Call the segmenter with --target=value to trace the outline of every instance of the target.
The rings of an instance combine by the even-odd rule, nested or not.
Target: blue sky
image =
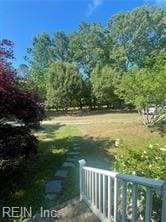
[[[15,57],[14,66],[17,67],[20,63],[25,63],[23,57],[26,53],[26,48],[31,46],[32,40],[34,36],[43,31],[47,32],[51,35],[57,31],[63,30],[66,32],[71,32],[76,30],[78,26],[81,21],[94,22],[99,22],[105,25],[109,17],[116,13],[120,11],[126,11],[135,8],[144,4],[166,5],[166,0],[28,0],[0,0],[0,38],[7,38],[13,41],[15,45],[14,48]]]

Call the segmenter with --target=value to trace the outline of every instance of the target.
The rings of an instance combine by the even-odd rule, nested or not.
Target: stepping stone
[[[80,150],[80,147],[74,147],[73,150]]]
[[[55,206],[55,201],[54,200],[50,200],[47,204],[48,208],[51,208]],[[41,222],[41,218],[39,221]],[[44,220],[42,221],[44,222]]]
[[[60,191],[61,189],[61,180],[53,180],[55,181],[51,181],[47,183],[45,190],[46,193],[56,193]]]
[[[63,167],[75,167],[75,164],[70,162],[64,162]]]
[[[67,177],[67,171],[62,170],[58,170],[55,175],[56,176],[63,177],[63,178]]]
[[[81,152],[72,151],[74,152],[71,152],[68,154],[73,155],[77,155]]]
[[[47,199],[50,201],[54,200],[56,196],[55,194],[51,194],[49,192],[46,196],[46,200]]]
[[[68,162],[75,162],[76,160],[76,158],[71,158],[69,157],[65,160]]]
[[[74,143],[74,146],[79,146],[79,144],[78,143]]]
[[[76,155],[72,156],[74,155],[67,157],[69,158],[73,158],[71,159],[77,160],[78,158],[78,156]]]

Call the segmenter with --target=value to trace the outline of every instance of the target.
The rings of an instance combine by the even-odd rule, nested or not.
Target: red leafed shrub
[[[42,119],[43,115],[43,109],[39,98],[36,93],[28,92],[27,90],[19,88],[20,87],[16,84],[15,77],[15,71],[12,67],[10,62],[9,61],[13,58],[12,43],[8,40],[3,40],[1,41],[0,42],[0,118],[14,118],[25,123],[27,125],[34,123],[36,124],[38,122]]]
[[[0,88],[0,118],[14,118],[25,123],[27,125],[38,122],[42,119],[43,115],[43,109],[36,95],[31,93],[27,91],[18,89],[11,86],[12,87],[8,87]]]
[[[2,188],[6,183],[12,186],[18,181],[19,174],[17,170],[19,168],[18,166],[21,160],[25,160],[37,152],[37,148],[38,142],[35,136],[34,137],[31,133],[30,127],[35,124],[37,125],[42,118],[43,114],[43,110],[40,104],[41,103],[38,97],[35,93],[28,92],[27,90],[23,89],[17,84],[15,76],[15,71],[12,67],[10,61],[13,57],[12,42],[8,40],[2,40],[0,43],[0,175]],[[14,120],[14,123],[9,124],[11,120]],[[16,125],[16,121],[17,122],[21,123],[20,125]]]
[[[14,126],[7,124],[3,125],[0,125],[0,158],[4,160],[20,158],[27,158],[37,152],[37,148],[38,142],[35,136],[32,135],[28,127],[24,126]]]

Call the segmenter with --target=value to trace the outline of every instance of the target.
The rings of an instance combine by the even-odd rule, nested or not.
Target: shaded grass
[[[71,136],[72,132],[70,127],[60,126],[54,125],[48,126],[44,126],[43,130],[37,134],[40,142],[39,145],[38,154],[27,161],[22,163],[20,167],[21,176],[19,184],[17,188],[14,192],[10,192],[7,188],[5,194],[4,192],[0,194],[0,207],[7,206],[22,206],[27,208],[32,207],[34,214],[41,206],[45,208],[47,207],[44,192],[47,181],[54,177],[55,173],[63,163],[68,153],[72,146],[71,143]],[[6,221],[10,221],[8,218]]]

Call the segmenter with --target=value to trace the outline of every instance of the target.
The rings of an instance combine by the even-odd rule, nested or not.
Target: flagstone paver
[[[68,162],[74,162],[78,159],[77,158],[69,157],[65,160]]]
[[[61,189],[61,185],[62,181],[60,180],[52,180],[54,181],[49,181],[46,186],[45,192],[48,193],[56,193],[60,191]]]
[[[78,143],[74,143],[74,146],[78,146],[79,144]]]
[[[73,150],[80,150],[80,147],[74,147]]]
[[[54,200],[56,196],[57,195],[49,193],[46,195],[46,199],[50,201]]]
[[[60,169],[55,173],[55,177],[58,177],[58,179],[48,181],[48,182],[46,185],[45,190],[47,202],[47,204],[49,207],[54,206],[56,195],[61,189],[62,187],[62,183],[64,178],[67,177],[69,167],[76,167],[78,158],[80,147],[78,143],[78,139],[77,137],[73,137],[73,145],[74,145],[73,149],[74,150],[69,153],[68,152],[68,156],[66,160],[63,164],[62,167],[65,167]]]
[[[66,176],[67,178],[67,171],[65,170],[58,170],[55,175],[56,176],[65,178]]]
[[[64,162],[63,167],[75,167],[75,164],[70,162]]]
[[[77,155],[81,153],[77,151],[72,151],[74,152],[70,152],[69,155]]]

